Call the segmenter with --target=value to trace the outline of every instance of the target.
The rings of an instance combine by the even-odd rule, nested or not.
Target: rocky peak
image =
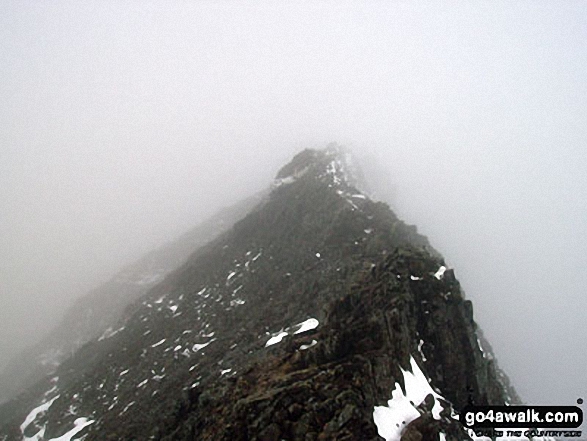
[[[166,440],[369,440],[409,438],[461,440],[469,437],[452,417],[467,403],[504,404],[507,394],[492,358],[483,353],[476,331],[472,306],[464,297],[455,276],[416,228],[405,224],[384,204],[372,201],[354,186],[351,168],[342,148],[332,145],[323,150],[304,150],[279,171],[272,194],[228,231],[197,250],[179,267],[130,306],[113,331],[90,342],[19,400],[10,403],[12,419],[3,427],[6,439],[55,438],[75,431],[87,440],[153,439]]]
[[[316,179],[326,184],[331,188],[335,188],[342,190],[351,187],[355,187],[359,186],[358,169],[350,151],[346,148],[335,143],[331,143],[326,148],[321,150],[311,149],[304,150],[296,155],[291,162],[280,169],[274,182],[274,187],[278,187],[285,184],[290,184],[296,181],[306,174],[308,178]]]

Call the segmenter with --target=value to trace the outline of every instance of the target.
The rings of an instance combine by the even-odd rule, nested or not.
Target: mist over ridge
[[[322,3],[227,5],[213,3],[161,5],[149,2],[129,5],[79,5],[66,1],[48,5],[25,5],[6,2],[0,8],[1,67],[0,154],[0,276],[3,307],[0,313],[0,364],[54,325],[65,305],[149,250],[175,237],[220,209],[268,186],[280,166],[305,147],[321,147],[331,141],[350,146],[364,162],[375,191],[407,222],[415,224],[446,257],[475,306],[475,315],[522,396],[531,403],[573,404],[584,392],[585,297],[581,275],[586,263],[587,167],[585,156],[587,95],[584,68],[587,36],[582,25],[587,14],[584,4],[524,4],[370,5]]]

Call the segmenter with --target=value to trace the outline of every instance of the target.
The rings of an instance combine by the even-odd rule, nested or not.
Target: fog
[[[66,305],[143,253],[185,231],[217,210],[266,187],[280,167],[302,148],[321,147],[332,141],[352,147],[367,165],[375,193],[390,203],[399,216],[417,227],[447,259],[475,307],[475,317],[522,397],[529,403],[573,405],[586,391],[586,298],[583,288],[587,246],[587,26],[587,5],[583,2],[306,2],[102,2],[37,2],[3,1],[0,12],[0,365],[55,325]]]

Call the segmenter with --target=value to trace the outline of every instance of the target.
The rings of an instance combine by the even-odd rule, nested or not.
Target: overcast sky
[[[0,9],[0,367],[20,347],[31,342],[55,323],[65,305],[142,253],[188,229],[214,211],[267,186],[279,167],[301,148],[320,147],[333,140],[352,147],[378,166],[370,173],[399,216],[416,225],[446,257],[475,307],[475,316],[523,398],[530,403],[571,405],[586,395],[587,335],[584,277],[587,260],[587,4],[581,1],[451,2],[219,2],[75,1],[34,2],[1,0]]]

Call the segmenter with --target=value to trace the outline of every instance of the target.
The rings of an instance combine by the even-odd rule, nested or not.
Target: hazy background
[[[587,4],[581,1],[555,2],[332,2],[152,2],[142,1],[32,2],[0,1],[0,367],[22,347],[34,341],[54,324],[67,304],[141,254],[186,230],[218,209],[267,186],[279,167],[304,147],[321,147],[332,140],[352,147],[372,162],[369,174],[401,217],[417,226],[446,257],[475,306],[475,316],[523,398],[530,403],[571,405],[586,394],[587,375],[585,270],[587,262]]]

